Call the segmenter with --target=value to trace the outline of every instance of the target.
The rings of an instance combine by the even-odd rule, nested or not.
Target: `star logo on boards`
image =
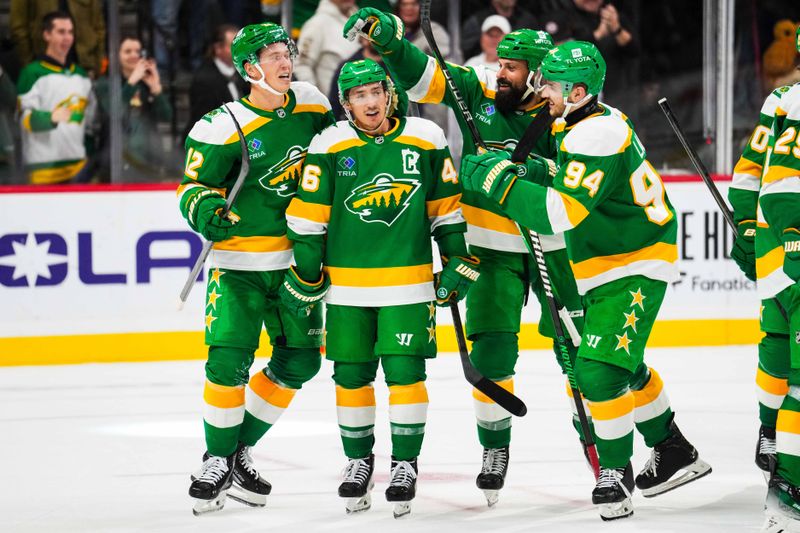
[[[54,284],[47,282],[57,277],[62,280],[66,274],[67,264],[66,259],[67,251],[65,242],[57,235],[45,233],[32,233],[28,234],[9,234],[0,239],[0,281],[4,286],[13,287],[27,287]]]
[[[636,315],[635,308],[629,313],[622,313],[626,318],[625,325],[624,323],[623,329],[628,328],[626,327],[631,327],[635,334],[637,333],[636,322],[640,319]]]
[[[633,299],[629,307],[633,307],[634,305],[638,305],[642,311],[644,310],[643,301],[646,297],[641,292],[641,288],[638,288],[636,292],[632,291],[628,291],[631,295]]]
[[[630,355],[629,346],[633,341],[628,338],[627,332],[623,332],[623,335],[615,335],[618,342],[615,351],[620,349],[624,349],[628,355]]]
[[[223,295],[217,293],[216,291],[216,287],[214,287],[210,293],[208,295],[208,304],[211,305],[214,310],[216,310],[216,303],[219,298]]]

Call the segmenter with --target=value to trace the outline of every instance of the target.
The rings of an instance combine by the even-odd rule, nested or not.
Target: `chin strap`
[[[361,127],[353,117],[350,111],[345,105],[345,101],[339,100],[350,124],[357,129],[369,135],[372,135],[380,129],[385,121],[390,119],[392,108],[392,102],[393,98],[391,93],[388,94],[384,120],[375,128],[371,130],[366,129]]]
[[[252,64],[258,70],[262,77],[258,80],[255,80],[246,75],[245,79],[247,82],[252,83],[265,90],[277,96],[282,96],[286,94],[285,92],[281,92],[275,89],[266,82],[266,78],[260,64]]]
[[[596,98],[594,95],[588,94],[579,101],[574,103],[568,102],[565,98],[565,107],[564,111],[561,116],[562,119],[566,120],[568,115],[574,110],[581,107],[584,104],[590,101],[591,99]]]
[[[522,96],[520,100],[523,101],[531,94],[536,94],[540,91],[541,87],[539,81],[541,78],[538,69],[535,71],[530,71],[530,69],[525,83],[527,88],[525,92]]]

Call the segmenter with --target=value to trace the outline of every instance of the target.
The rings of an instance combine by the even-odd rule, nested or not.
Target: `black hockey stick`
[[[459,309],[456,302],[451,302],[450,307],[463,370],[466,380],[477,389],[514,416],[521,417],[527,413],[527,408],[524,402],[519,398],[493,381],[482,375],[471,363]]]
[[[222,218],[226,218],[239,192],[242,187],[249,172],[249,156],[247,144],[245,136],[238,122],[227,105],[223,104],[223,107],[231,118],[236,129],[242,153],[241,169],[234,184],[227,195],[225,205],[220,215]],[[190,272],[189,276],[182,289],[179,298],[178,309],[182,309],[207,258],[210,252],[213,242],[205,240],[202,250]]]
[[[718,206],[724,218],[733,232],[734,236],[737,235],[738,231],[734,221],[732,213],[710,176],[709,172],[693,148],[688,142],[684,133],[674,114],[671,109],[666,97],[659,99],[658,104],[662,110],[681,144],[707,187]],[[777,298],[773,298],[776,305],[783,318],[788,322],[788,316],[786,311]]]
[[[562,357],[566,354],[565,366],[575,402],[588,455],[596,479],[599,475],[599,461],[596,449],[582,402],[582,396],[578,393],[567,346],[567,337],[562,326],[558,310],[560,306],[555,297],[549,283],[549,278],[538,234],[531,232],[517,224],[529,252],[536,262],[542,281],[547,283],[545,291],[548,302],[548,308],[555,328],[557,340]],[[474,143],[482,151],[487,151],[487,147],[478,131],[471,114],[454,81],[435,40],[430,23],[430,10],[431,0],[421,0],[420,5],[420,12],[421,18],[420,27],[439,67],[442,71],[449,89],[467,125]],[[525,145],[535,143],[536,137],[532,140],[528,138]],[[569,319],[566,309],[562,315]],[[547,128],[542,128],[540,135]],[[535,131],[530,134],[532,138]]]
[[[516,163],[524,163],[532,151],[535,144],[542,134],[548,131],[554,119],[545,107],[538,113],[527,127],[522,137],[518,142],[511,156],[511,160]]]

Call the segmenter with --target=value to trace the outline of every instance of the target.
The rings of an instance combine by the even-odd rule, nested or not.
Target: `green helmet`
[[[606,63],[599,51],[594,44],[583,41],[568,41],[557,46],[546,55],[541,64],[541,75],[546,80],[561,82],[564,96],[567,97],[576,83],[581,83],[587,86],[587,93],[597,96],[603,88],[606,72]]]
[[[534,71],[539,68],[540,63],[544,57],[554,46],[552,38],[550,34],[544,31],[540,31],[529,29],[520,29],[506,34],[498,44],[496,50],[499,58],[524,60],[527,61],[529,70]]]
[[[376,82],[384,82],[388,86],[389,79],[383,67],[375,61],[371,59],[363,59],[345,63],[341,69],[337,81],[340,101],[345,101],[349,89]]]
[[[296,48],[295,44],[283,27],[274,23],[265,23],[248,25],[241,29],[232,40],[231,49],[232,59],[237,72],[247,81],[251,81],[244,68],[244,63],[248,62],[252,64],[258,64],[258,53],[262,48],[274,43],[285,42],[293,59],[296,55]]]

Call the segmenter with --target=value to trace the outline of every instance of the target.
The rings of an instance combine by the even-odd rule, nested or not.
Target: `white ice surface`
[[[735,347],[649,350],[647,359],[662,375],[681,429],[715,471],[710,476],[652,500],[634,496],[635,515],[629,519],[603,524],[589,500],[594,480],[585,465],[567,409],[563,382],[550,351],[524,352],[517,366],[516,392],[528,403],[529,415],[514,421],[510,471],[498,504],[490,510],[474,484],[481,453],[473,420],[470,390],[462,376],[457,355],[445,354],[429,364],[429,417],[420,462],[418,493],[410,517],[395,521],[383,496],[387,481],[390,455],[385,384],[376,383],[378,418],[376,428],[376,483],[371,511],[347,517],[336,491],[344,459],[337,431],[330,362],[325,361],[319,375],[298,394],[286,414],[254,449],[255,462],[274,487],[265,509],[246,508],[230,500],[221,512],[196,519],[187,493],[190,473],[199,465],[204,449],[201,418],[203,361],[179,362],[0,368],[0,532],[254,532],[258,531],[473,532],[716,532],[757,531],[761,523],[765,484],[752,459],[758,423],[754,384],[756,347]],[[641,438],[637,437],[633,468],[641,469],[648,455]],[[254,369],[266,362],[258,359]]]

